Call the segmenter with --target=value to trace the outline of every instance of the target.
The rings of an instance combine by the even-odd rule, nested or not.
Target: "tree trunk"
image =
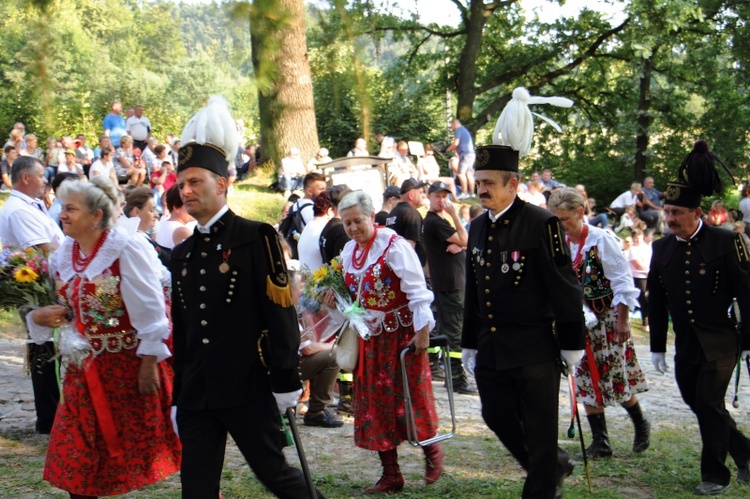
[[[317,153],[319,146],[315,116],[311,73],[306,44],[304,0],[255,0],[251,10],[250,21],[252,57],[258,89],[263,158],[270,159],[278,167],[281,160],[293,146],[298,148],[305,163]]]
[[[652,58],[650,57],[643,61],[639,87],[640,95],[639,94],[637,125],[636,148],[634,171],[634,180],[642,182],[645,177],[647,162],[647,152],[649,144],[649,129],[653,119],[650,113],[651,101],[651,96],[650,92],[652,73]]]
[[[466,41],[461,51],[457,81],[457,118],[464,123],[469,123],[473,115],[473,106],[476,95],[475,79],[476,75],[476,64],[481,46],[484,26],[487,19],[483,0],[472,0],[469,9],[469,15],[466,21]]]

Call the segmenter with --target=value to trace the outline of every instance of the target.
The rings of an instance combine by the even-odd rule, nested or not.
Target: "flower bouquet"
[[[57,303],[53,281],[49,273],[47,256],[39,249],[31,247],[24,250],[7,246],[0,254],[0,309],[20,308],[22,319],[33,309]],[[54,339],[59,349],[59,354],[80,366],[83,359],[88,355],[90,348],[88,341],[72,327],[69,322],[56,329],[57,334]],[[34,343],[42,344],[51,339],[49,329],[33,327],[29,324],[29,336]]]
[[[357,302],[353,302],[344,280],[343,267],[340,257],[336,257],[329,263],[322,266],[314,271],[307,274],[304,279],[304,284],[300,299],[300,304],[305,311],[312,312],[319,312],[322,302],[322,293],[329,289],[333,290],[335,297],[337,309],[349,323],[349,327],[353,328],[362,339],[369,339],[371,332],[365,321],[368,312]]]
[[[32,247],[24,250],[7,246],[0,254],[0,308],[10,309],[27,305],[35,308],[55,303],[54,286],[49,274],[47,258],[42,251]]]

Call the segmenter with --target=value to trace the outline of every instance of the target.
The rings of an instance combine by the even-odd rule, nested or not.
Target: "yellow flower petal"
[[[13,276],[16,281],[20,283],[31,283],[37,280],[39,276],[34,270],[27,266],[21,266],[14,271]]]

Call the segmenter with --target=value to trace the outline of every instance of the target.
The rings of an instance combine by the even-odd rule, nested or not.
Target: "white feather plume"
[[[497,121],[493,134],[493,144],[509,146],[519,152],[519,158],[523,157],[529,152],[533,138],[533,114],[547,122],[560,132],[561,128],[555,121],[545,116],[531,112],[528,106],[535,104],[548,104],[560,107],[569,107],[573,106],[573,101],[563,97],[547,97],[531,96],[526,88],[518,87],[513,91],[512,98],[505,107]]]
[[[207,106],[202,109],[192,116],[182,133],[181,142],[183,146],[192,142],[200,144],[211,144],[224,151],[228,162],[234,161],[239,145],[239,138],[235,121],[229,111],[229,105],[222,95],[212,95],[209,100]]]

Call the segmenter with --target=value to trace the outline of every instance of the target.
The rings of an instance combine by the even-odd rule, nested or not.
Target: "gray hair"
[[[585,198],[575,188],[567,187],[565,188],[557,189],[552,192],[547,202],[547,208],[551,211],[574,211],[580,208],[583,208],[585,204]]]
[[[374,206],[371,197],[363,191],[358,190],[348,194],[339,202],[338,207],[339,213],[349,208],[358,207],[363,215],[369,217],[374,213]]]
[[[19,156],[13,163],[10,174],[11,184],[14,185],[19,184],[21,179],[22,174],[27,173],[31,175],[34,170],[38,167],[44,170],[44,165],[40,160],[32,156]]]
[[[73,181],[67,180],[60,185],[56,194],[62,201],[68,200],[71,195],[77,195],[91,214],[95,213],[100,209],[102,212],[102,219],[100,223],[100,229],[105,230],[111,228],[115,223],[114,215],[115,211],[115,205],[119,203],[117,189],[109,178],[102,176],[95,176],[88,182]]]

